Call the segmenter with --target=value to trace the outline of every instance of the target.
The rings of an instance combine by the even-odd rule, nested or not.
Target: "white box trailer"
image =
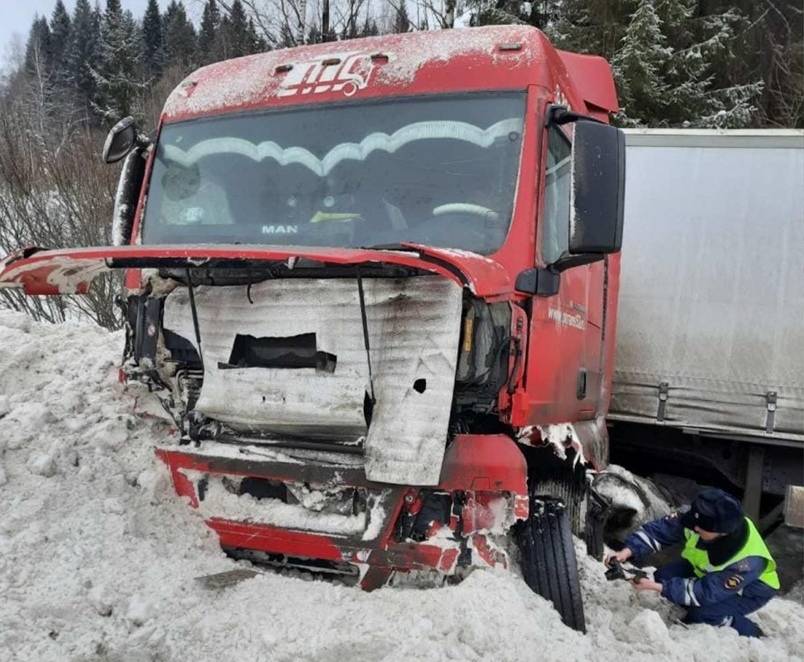
[[[610,414],[614,454],[618,443],[660,461],[664,457],[711,466],[737,485],[782,494],[789,483],[801,484],[804,447],[804,130],[738,130],[734,131],[645,129],[627,131],[627,172],[624,235],[615,377]]]

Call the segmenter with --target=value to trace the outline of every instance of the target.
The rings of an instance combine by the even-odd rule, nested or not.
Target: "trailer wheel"
[[[551,601],[566,625],[578,631],[585,632],[585,622],[576,557],[569,516],[562,501],[531,494],[529,519],[519,525],[516,538],[520,553],[522,570],[525,582],[535,592]]]

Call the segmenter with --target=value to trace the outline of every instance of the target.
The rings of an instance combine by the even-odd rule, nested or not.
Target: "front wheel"
[[[532,495],[530,501],[530,514],[528,519],[519,525],[516,538],[521,558],[521,566],[525,582],[535,592],[551,601],[566,625],[578,631],[585,632],[585,622],[576,557],[569,516],[563,502],[551,498]]]

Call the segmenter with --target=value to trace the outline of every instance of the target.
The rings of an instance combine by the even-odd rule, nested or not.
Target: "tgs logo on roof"
[[[346,53],[323,57],[317,60],[304,63],[294,64],[279,88],[277,93],[280,97],[342,91],[345,96],[350,97],[367,87],[374,67],[370,57],[360,53]]]

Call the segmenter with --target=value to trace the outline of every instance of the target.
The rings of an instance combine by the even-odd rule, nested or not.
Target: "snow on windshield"
[[[511,219],[522,134],[525,98],[517,93],[354,104],[228,116],[168,125],[163,128],[151,182],[143,233],[144,244],[206,242],[358,247],[407,241],[490,254],[503,243]]]

